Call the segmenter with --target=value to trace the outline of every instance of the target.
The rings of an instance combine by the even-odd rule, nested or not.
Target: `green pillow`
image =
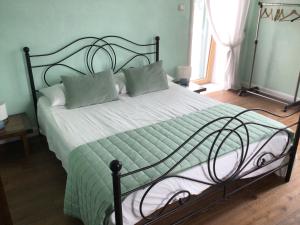
[[[168,85],[166,73],[163,69],[162,66],[162,61],[158,61],[158,62],[138,68],[131,68],[124,70],[126,81],[126,85],[127,93],[131,96],[136,96],[152,92],[168,89]]]
[[[118,99],[118,94],[114,84],[112,70],[107,70],[109,71],[105,71],[97,73],[93,76],[89,75],[83,76],[62,76],[62,80],[65,88],[66,106],[69,109],[77,108],[80,107],[112,101]]]

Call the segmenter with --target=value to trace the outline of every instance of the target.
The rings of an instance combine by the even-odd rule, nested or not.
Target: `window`
[[[191,44],[190,59],[192,70],[191,76],[191,80],[198,83],[202,84],[211,82],[212,72],[214,62],[215,50],[215,43],[210,32],[208,21],[206,15],[205,4],[205,0],[192,0],[192,10],[191,17],[192,15],[191,29],[192,35],[191,40]]]

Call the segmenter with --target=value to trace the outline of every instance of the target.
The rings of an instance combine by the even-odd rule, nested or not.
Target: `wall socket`
[[[185,5],[182,3],[178,4],[178,8],[177,6],[178,11],[184,11],[185,9]]]

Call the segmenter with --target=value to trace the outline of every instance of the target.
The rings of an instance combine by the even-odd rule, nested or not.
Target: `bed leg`
[[[122,210],[121,191],[121,180],[120,182],[121,175],[120,170],[121,172],[122,164],[117,160],[113,160],[110,164],[110,168],[112,172],[113,186],[114,201],[114,205],[115,215],[116,225],[123,225],[122,216]]]
[[[298,121],[298,122],[294,139],[293,144],[291,148],[291,152],[289,162],[285,179],[285,182],[289,182],[291,177],[293,167],[298,146],[300,135],[300,115]]]

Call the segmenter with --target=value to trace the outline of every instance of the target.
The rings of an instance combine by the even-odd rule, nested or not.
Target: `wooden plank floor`
[[[32,148],[32,152],[28,160],[24,160],[22,148],[22,144],[18,142],[0,146],[0,169],[13,219],[15,225],[83,225],[80,221],[71,218],[63,214],[63,205],[64,191],[66,180],[66,175],[60,163],[56,158],[54,154],[49,151],[46,142],[44,138],[31,138],[30,143]],[[272,176],[252,188],[258,190],[258,199],[253,199],[249,194],[245,193],[238,194],[230,200],[221,205],[217,206],[204,215],[199,215],[186,224],[191,225],[197,225],[199,224],[208,225],[293,225],[300,224],[300,169],[299,158],[297,158],[291,182],[286,184],[277,177]],[[282,107],[275,103],[270,102],[254,96],[243,97],[239,97],[234,93],[226,91],[219,91],[221,92],[210,93],[209,96],[223,102],[228,102],[248,108],[264,108],[278,113],[282,113]],[[297,119],[297,115],[292,117],[294,118],[279,120],[285,123],[295,122]]]

